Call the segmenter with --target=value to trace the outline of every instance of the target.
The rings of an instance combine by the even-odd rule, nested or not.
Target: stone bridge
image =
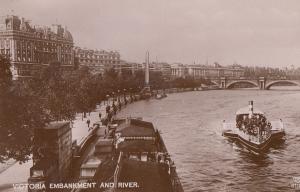
[[[237,78],[233,78],[221,77],[217,79],[211,79],[211,83],[212,81],[214,84],[219,86],[219,88],[224,89],[228,89],[233,88],[234,85],[244,83],[250,84],[262,90],[267,90],[274,85],[282,83],[287,83],[296,85],[300,86],[300,80],[296,80],[284,78],[267,78],[263,77],[255,78],[247,78],[243,77]]]

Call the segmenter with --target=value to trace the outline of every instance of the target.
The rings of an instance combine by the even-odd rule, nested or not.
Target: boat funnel
[[[249,117],[250,119],[253,115],[253,101],[249,101]]]

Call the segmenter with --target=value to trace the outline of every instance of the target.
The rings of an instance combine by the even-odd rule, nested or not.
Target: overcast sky
[[[143,62],[146,50],[150,51],[151,61],[181,62],[187,64],[199,63],[205,64],[207,59],[209,63],[217,62],[226,65],[236,62],[243,65],[276,66],[280,67],[291,66],[300,67],[300,0],[295,0],[0,0],[0,11],[1,15],[11,14],[13,9],[13,14],[24,17],[32,21],[32,24],[48,25],[59,23],[67,27],[74,37],[75,45],[95,49],[119,50],[123,60]]]

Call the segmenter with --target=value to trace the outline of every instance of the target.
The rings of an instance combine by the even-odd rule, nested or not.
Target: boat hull
[[[223,131],[223,136],[228,138],[234,140],[245,147],[249,150],[255,153],[261,153],[265,151],[271,147],[272,145],[285,140],[285,132],[283,131],[272,131],[271,136],[263,142],[259,144],[255,143],[245,139],[239,135],[230,131],[225,131],[224,133]]]

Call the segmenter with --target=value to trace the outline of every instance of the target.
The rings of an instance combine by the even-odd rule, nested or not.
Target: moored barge
[[[176,167],[170,155],[158,130],[154,128],[152,123],[137,119],[119,119],[114,121],[113,121],[104,137],[99,137],[95,145],[94,149],[86,160],[81,166],[80,181],[84,182],[88,181],[97,183],[94,189],[81,190],[84,191],[112,191],[117,192],[121,191],[166,192],[183,192],[183,188],[176,171]]]

